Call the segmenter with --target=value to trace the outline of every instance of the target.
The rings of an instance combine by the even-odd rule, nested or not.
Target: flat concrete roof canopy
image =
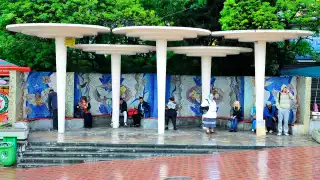
[[[232,30],[230,31],[222,31],[212,32],[211,36],[223,36],[227,39],[237,39],[241,42],[254,42],[258,41],[275,42],[284,40],[289,39],[294,39],[301,36],[307,36],[312,35],[312,31],[298,30]]]
[[[134,55],[138,53],[147,53],[151,51],[155,51],[157,49],[153,46],[141,45],[132,45],[110,44],[77,44],[74,48],[81,49],[84,51],[90,52],[94,52],[98,54],[110,54],[111,56],[111,64],[112,86],[112,124],[113,128],[118,128],[119,126],[119,119],[120,111],[119,113],[120,93],[120,88],[121,82],[120,84],[121,74],[121,55]],[[123,122],[126,123],[126,120]]]
[[[246,52],[252,52],[252,49],[250,48],[234,47],[214,46],[188,46],[184,47],[169,47],[168,50],[173,51],[177,54],[185,54],[188,56],[195,56],[200,57],[204,56],[217,57],[224,57],[228,55],[234,55]]]
[[[66,83],[66,75],[67,53],[67,48],[65,45],[65,38],[81,38],[84,36],[89,36],[96,35],[99,33],[109,33],[111,28],[101,26],[91,25],[74,24],[52,23],[28,23],[26,24],[14,24],[6,26],[6,29],[10,31],[22,33],[27,35],[36,36],[42,38],[51,38],[55,39],[56,57],[56,64],[57,78],[57,82],[58,105],[58,133],[65,133],[65,105]]]
[[[186,38],[196,38],[199,36],[209,36],[211,33],[211,31],[203,29],[197,28],[184,27],[160,26],[130,26],[128,27],[122,27],[113,29],[112,32],[115,34],[124,34],[128,37],[140,38],[141,40],[156,41],[157,66],[157,77],[158,99],[158,130],[159,134],[163,134],[165,129],[164,125],[165,121],[165,105],[166,77],[167,55],[167,41],[180,41]]]
[[[153,41],[161,39],[163,40],[172,41],[180,41],[184,39],[185,38],[196,38],[199,36],[209,36],[211,32],[208,30],[197,28],[183,27],[153,26],[131,26],[127,27],[122,27],[113,29],[112,32],[115,34],[124,34],[129,37],[134,37],[139,38],[143,40],[148,40]]]
[[[224,57],[228,55],[234,55],[239,54],[243,52],[252,52],[251,48],[234,47],[214,46],[188,46],[184,47],[170,47],[167,49],[176,52],[174,53],[181,54],[186,54],[187,56],[200,57],[201,57],[201,78],[202,86],[201,84],[202,92],[202,101],[205,101],[205,98],[210,94],[211,74],[212,61],[212,57]]]
[[[69,37],[81,38],[84,36],[89,36],[96,35],[99,33],[108,33],[110,32],[110,28],[101,26],[93,25],[72,24],[54,23],[30,23],[26,24],[14,24],[6,26],[6,29],[10,31],[22,33],[28,35],[35,36],[43,38]]]
[[[263,109],[265,105],[264,98],[265,75],[266,53],[266,42],[273,42],[282,41],[288,39],[294,39],[303,36],[307,36],[312,35],[312,31],[298,30],[234,30],[232,31],[226,31],[212,32],[212,36],[223,36],[227,39],[237,39],[241,42],[254,42],[255,66],[255,87],[256,99],[255,103],[256,107],[256,131],[258,136],[266,134],[265,127],[265,121],[263,118]],[[288,135],[288,130],[287,126],[284,126],[283,132],[279,132],[278,136],[283,134]]]
[[[112,54],[129,55],[133,55],[139,53],[147,53],[151,51],[155,51],[157,47],[153,46],[141,45],[125,45],[107,44],[77,44],[74,48],[81,49],[84,51],[90,52],[94,52],[98,54]]]

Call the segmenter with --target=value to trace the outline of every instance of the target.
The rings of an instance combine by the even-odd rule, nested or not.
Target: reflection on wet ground
[[[155,179],[165,179],[169,177],[188,177],[195,180],[226,179],[253,179],[251,180],[261,179],[320,179],[320,146],[309,146],[307,147],[289,147],[268,149],[259,151],[226,152],[210,155],[201,155],[177,157],[167,157],[153,158],[134,160],[129,160],[105,162],[89,163],[80,164],[68,166],[50,167],[32,169],[18,170],[6,170],[0,169],[0,179],[10,180],[12,179],[35,180],[102,180],[106,179],[119,180],[134,179],[138,180]]]
[[[163,135],[158,135],[156,130],[149,130],[134,128],[122,128],[118,129],[104,128],[94,128],[87,130],[79,130],[69,131],[62,135],[54,131],[38,132],[34,132],[30,134],[28,141],[37,142],[78,142],[126,144],[169,144],[192,145],[207,145],[234,146],[238,147],[245,146],[290,146],[286,147],[251,151],[218,152],[208,155],[202,155],[170,157],[148,158],[136,160],[119,160],[108,162],[98,162],[64,166],[29,169],[0,168],[0,180],[22,179],[25,180],[54,180],[73,180],[110,179],[114,180],[121,179],[166,179],[182,177],[196,179],[294,179],[320,179],[320,144],[316,143],[310,136],[276,136],[275,134],[262,137],[257,137],[253,134],[249,132],[241,132],[231,133],[224,130],[220,130],[215,134],[207,135],[200,129],[184,129],[176,131],[168,131]]]
[[[67,131],[64,135],[59,134],[55,131],[35,132],[31,133],[28,140],[34,142],[38,141],[43,142],[45,141],[50,142],[91,142],[104,143],[127,144],[165,144],[202,145],[245,146],[319,146],[320,144],[316,143],[310,136],[277,136],[274,134],[261,137],[258,137],[254,134],[250,132],[244,131],[233,133],[223,130],[217,131],[217,133],[209,135],[205,134],[201,129],[184,129],[176,131],[166,131],[164,135],[158,135],[156,130],[150,130],[135,128],[122,128],[118,129],[106,128],[95,128],[87,130],[79,130]]]

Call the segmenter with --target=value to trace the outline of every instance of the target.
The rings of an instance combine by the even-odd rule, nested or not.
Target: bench
[[[250,124],[253,122],[249,119],[246,119],[239,121],[238,124],[244,123],[245,124]],[[232,119],[229,117],[222,117],[218,116],[217,119],[218,120],[229,121]],[[292,128],[290,127],[294,126],[294,123],[290,123],[288,124],[289,128],[289,132],[290,132]],[[244,131],[244,127],[243,125],[243,129]]]

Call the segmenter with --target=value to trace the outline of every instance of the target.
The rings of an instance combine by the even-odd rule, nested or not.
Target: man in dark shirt
[[[52,88],[49,92],[48,99],[48,104],[49,110],[52,114],[53,124],[53,128],[54,130],[58,130],[58,117],[57,100],[57,94]]]
[[[124,118],[124,126],[127,126],[127,105],[126,101],[124,101],[121,97],[120,100],[120,112],[122,116],[123,114]]]

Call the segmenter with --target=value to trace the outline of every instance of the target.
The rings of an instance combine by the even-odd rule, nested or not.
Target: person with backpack
[[[290,93],[286,85],[283,84],[281,87],[281,92],[278,93],[278,97],[274,99],[276,99],[276,106],[278,110],[278,134],[276,135],[281,136],[283,132],[285,134],[283,135],[289,136],[288,132],[289,130],[288,125],[290,113],[291,103],[292,100],[294,100],[294,96]],[[282,125],[282,122],[284,122],[284,125]]]
[[[217,106],[215,101],[214,98],[213,94],[210,94],[208,98],[202,102],[201,106],[202,108],[208,110],[204,113],[203,118],[203,125],[207,134],[213,133],[215,132],[214,129],[216,126],[217,110]]]

